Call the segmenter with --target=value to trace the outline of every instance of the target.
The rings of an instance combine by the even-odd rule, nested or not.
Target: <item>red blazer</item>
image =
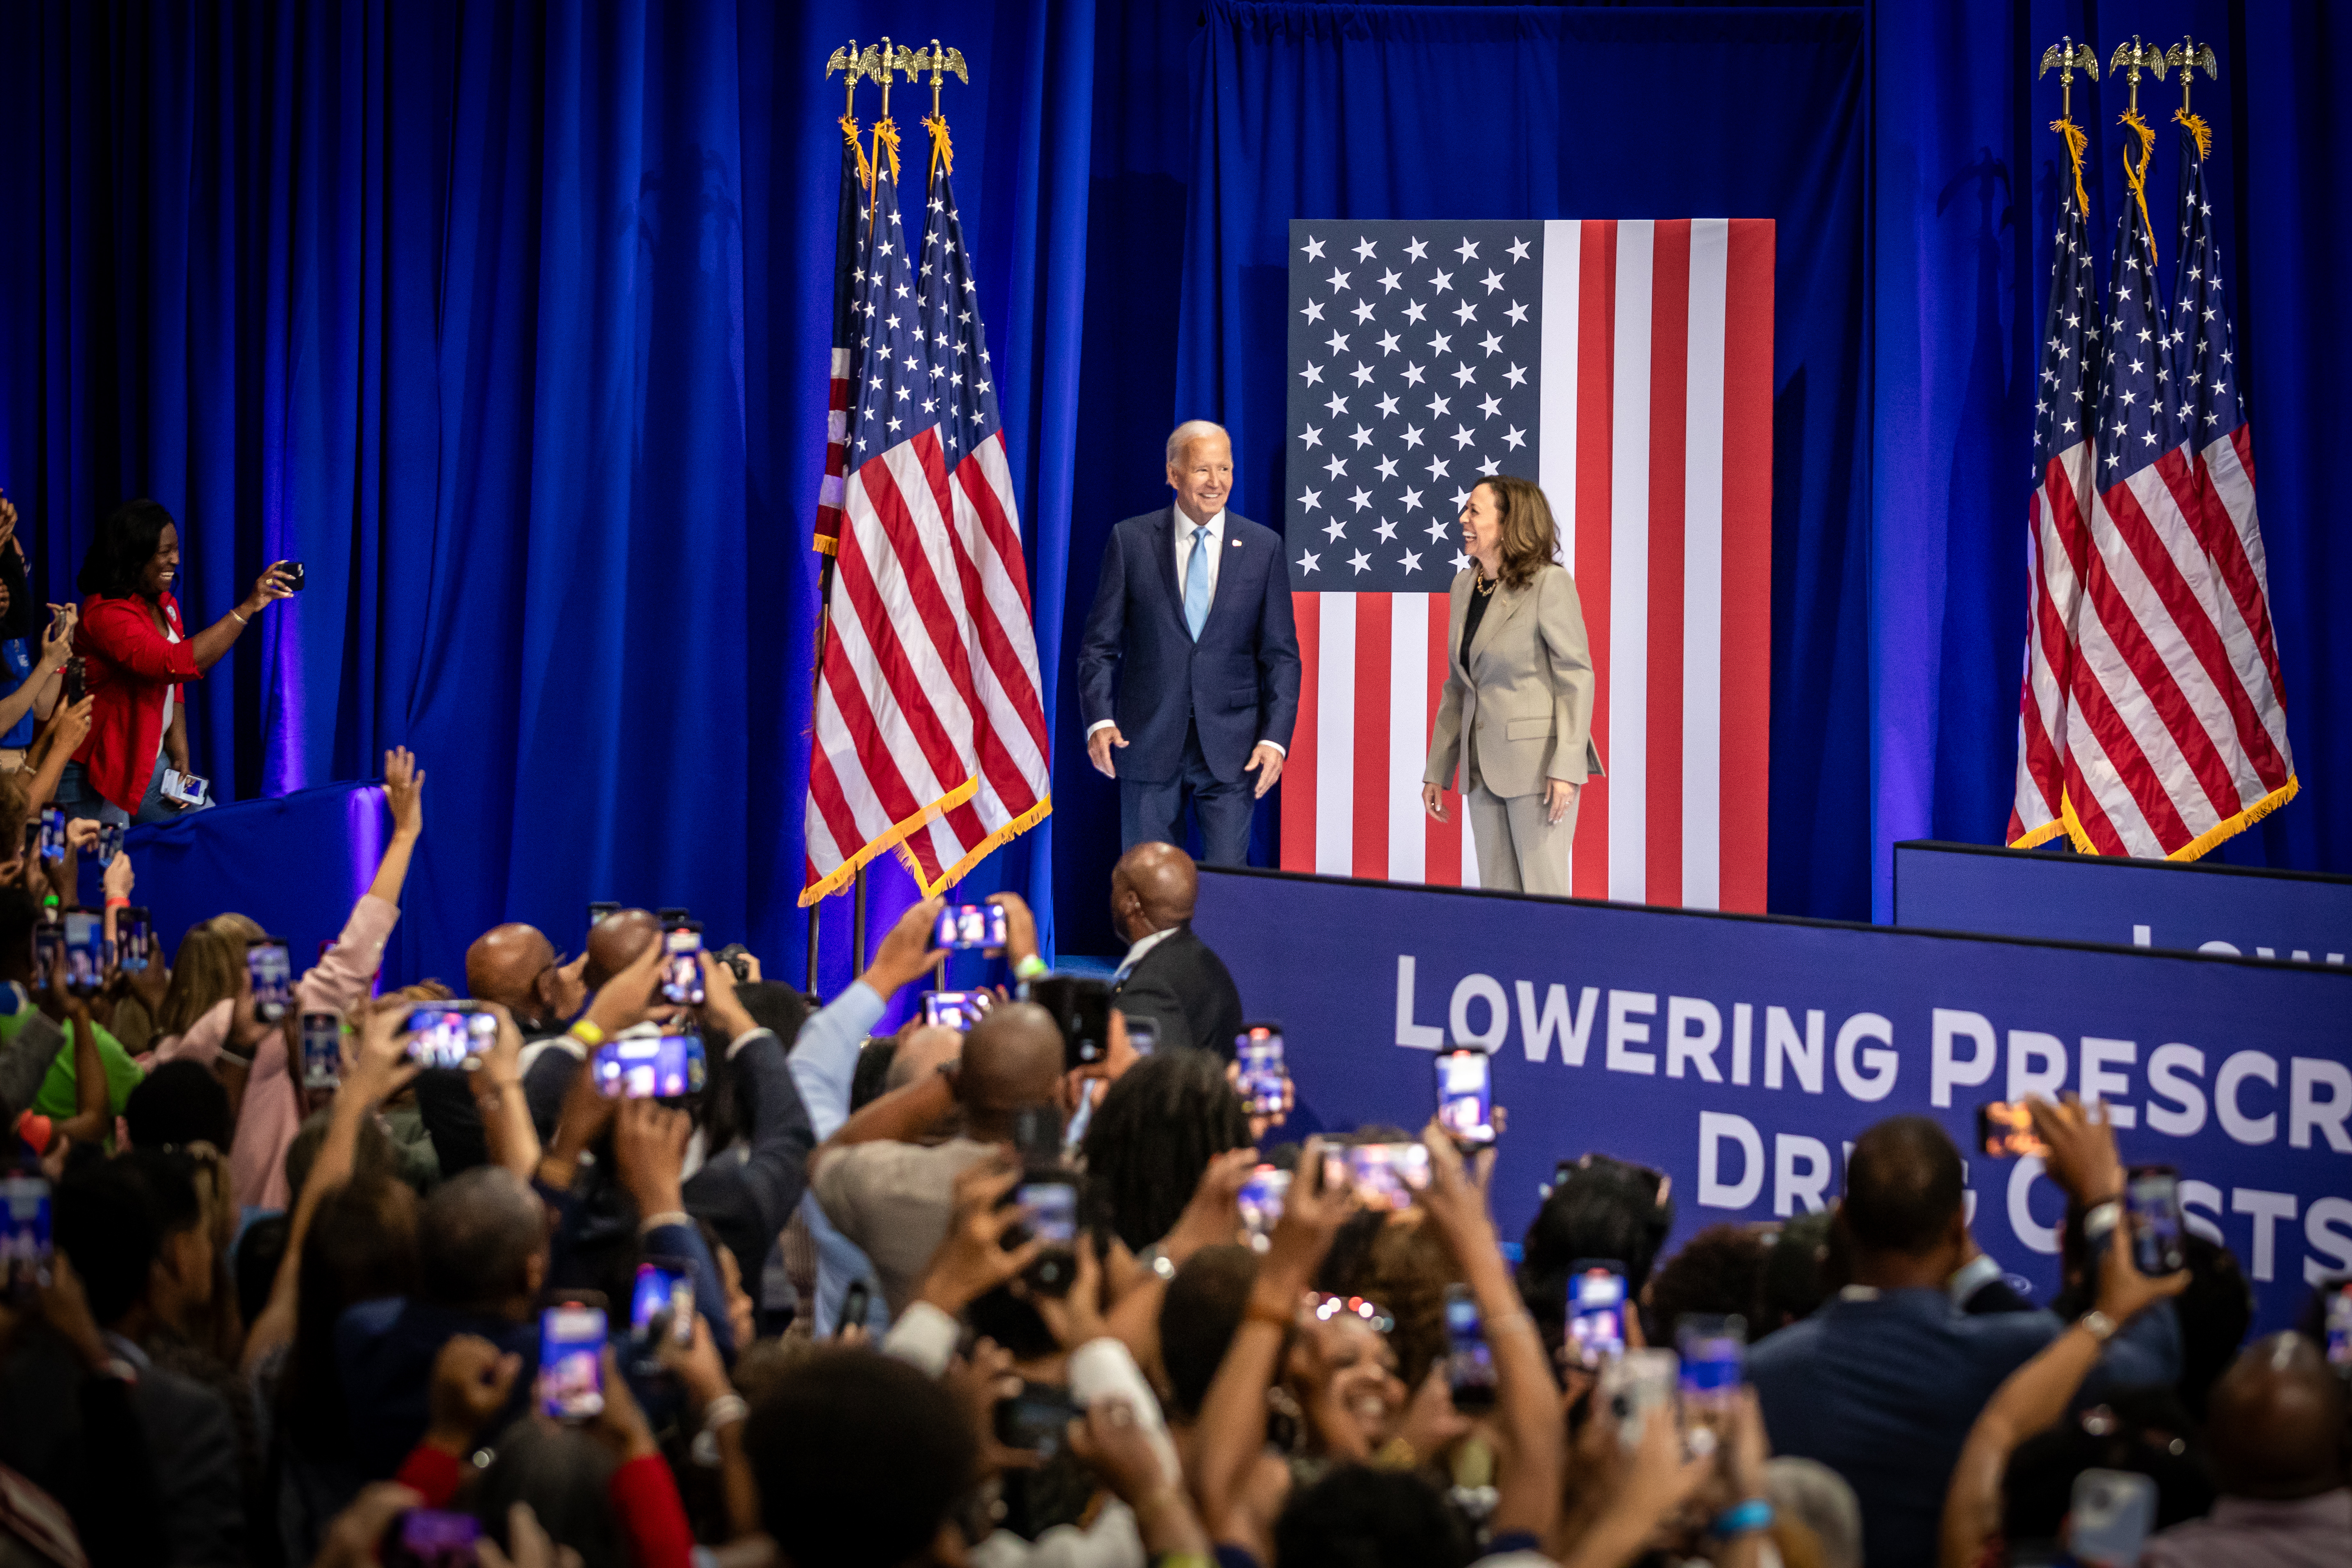
[[[140,596],[92,596],[84,602],[74,647],[85,660],[88,690],[93,700],[91,731],[75,759],[84,765],[90,784],[105,799],[135,815],[143,801],[162,743],[164,695],[173,687],[200,678],[174,596],[166,592],[160,602],[165,619],[183,640],[173,644],[157,631],[146,602]]]

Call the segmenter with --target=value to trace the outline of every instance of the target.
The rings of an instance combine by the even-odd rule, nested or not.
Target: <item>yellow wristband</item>
[[[593,1022],[583,1018],[572,1026],[568,1031],[569,1036],[593,1049],[604,1043],[606,1037],[604,1031]]]

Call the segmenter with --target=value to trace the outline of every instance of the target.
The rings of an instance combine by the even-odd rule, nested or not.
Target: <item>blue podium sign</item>
[[[1273,1139],[1374,1121],[1419,1128],[1434,1107],[1433,1052],[1455,1043],[1493,1052],[1495,1100],[1508,1110],[1494,1196],[1507,1237],[1523,1230],[1558,1160],[1601,1151],[1669,1173],[1681,1210],[1679,1235],[1722,1219],[1758,1220],[1820,1207],[1840,1192],[1847,1143],[1873,1121],[1904,1112],[1936,1117],[1968,1152],[1979,1102],[2074,1091],[2106,1106],[2127,1163],[2170,1163],[2181,1171],[2189,1226],[2232,1247],[2257,1285],[2263,1326],[2285,1326],[2315,1280],[2352,1271],[2352,973],[2341,968],[1678,910],[1204,868],[1195,928],[1232,968],[1250,1016],[1281,1022],[1301,1110]],[[2035,1161],[1997,1161],[1969,1158],[1972,1218],[1979,1245],[2047,1297],[2055,1290],[2061,1194]]]
[[[2352,954],[2352,878],[1923,841],[1895,845],[1895,924],[1905,927],[2061,941],[2092,942],[2305,963],[2344,964]]]

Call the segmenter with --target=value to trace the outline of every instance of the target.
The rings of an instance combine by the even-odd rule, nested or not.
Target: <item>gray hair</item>
[[[1223,427],[1211,421],[1194,418],[1179,425],[1167,439],[1166,464],[1171,468],[1177,467],[1185,448],[1194,441],[1213,437],[1226,440],[1230,450],[1230,436]]]

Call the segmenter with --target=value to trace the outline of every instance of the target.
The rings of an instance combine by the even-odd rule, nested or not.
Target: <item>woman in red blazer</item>
[[[245,626],[270,603],[291,595],[296,582],[282,562],[269,567],[240,606],[188,638],[172,587],[181,561],[178,530],[168,511],[153,500],[126,501],[103,518],[82,566],[77,585],[85,597],[74,649],[85,661],[87,689],[93,703],[90,734],[60,780],[56,801],[68,815],[117,823],[164,821],[183,808],[161,796],[162,761],[184,774],[191,772],[184,704],[178,699],[179,685],[198,679],[225,655]]]

